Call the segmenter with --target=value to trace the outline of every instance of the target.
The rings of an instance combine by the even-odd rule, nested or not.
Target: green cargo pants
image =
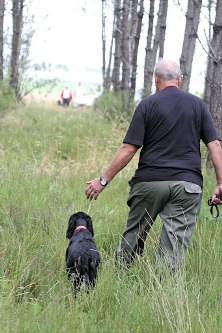
[[[144,248],[144,243],[148,233],[158,214],[163,222],[162,231],[158,248],[158,253],[157,258],[158,262],[166,261],[169,267],[173,270],[177,268],[183,259],[193,233],[197,217],[200,211],[202,195],[202,190],[200,186],[186,181],[157,181],[153,182],[143,182],[134,184],[131,186],[127,202],[130,209],[125,230],[120,244],[116,251],[116,259],[123,258],[128,264],[132,261],[136,254],[142,255]]]

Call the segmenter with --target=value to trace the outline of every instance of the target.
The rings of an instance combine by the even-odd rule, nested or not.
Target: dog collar
[[[75,232],[81,229],[88,229],[84,226],[79,226],[73,231]]]

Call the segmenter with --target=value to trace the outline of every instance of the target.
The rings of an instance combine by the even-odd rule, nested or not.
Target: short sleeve
[[[217,131],[215,126],[211,115],[207,107],[203,101],[203,107],[202,111],[203,113],[203,117],[201,133],[201,138],[202,140],[205,144],[206,145],[210,142],[214,141],[215,140],[221,140],[221,139]]]
[[[145,128],[145,116],[143,110],[142,104],[143,103],[139,104],[135,110],[134,114],[125,137],[123,141],[123,143],[126,143],[134,145],[138,147],[142,147],[144,142]]]

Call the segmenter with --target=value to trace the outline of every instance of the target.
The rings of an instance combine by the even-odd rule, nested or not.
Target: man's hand
[[[216,205],[221,204],[222,204],[222,185],[217,185],[214,190],[212,197],[212,203]]]
[[[96,200],[101,191],[106,187],[102,185],[101,186],[100,179],[101,178],[97,178],[93,180],[87,182],[88,185],[85,191],[87,199],[91,200],[94,199]]]

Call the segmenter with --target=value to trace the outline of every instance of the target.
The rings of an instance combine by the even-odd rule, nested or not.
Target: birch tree
[[[10,83],[15,92],[16,96],[18,96],[19,73],[19,59],[21,47],[21,39],[23,23],[23,16],[24,0],[12,0],[12,23],[13,27],[12,42],[11,60],[10,71]]]
[[[3,70],[3,63],[4,59],[3,55],[4,49],[4,20],[5,4],[5,0],[0,0],[0,80],[3,80],[3,75],[4,77]]]
[[[129,88],[130,68],[130,56],[129,49],[130,45],[129,40],[130,42],[130,27],[129,22],[130,4],[130,0],[123,0],[122,21],[122,43],[121,47],[122,59],[122,91],[123,89],[126,93],[127,92]]]
[[[155,0],[150,0],[149,15],[148,25],[147,36],[145,53],[144,72],[144,77],[143,92],[143,96],[147,96],[150,93],[151,89],[151,85],[149,85],[149,79],[153,74],[151,68],[152,47],[152,39],[154,27],[154,14],[155,4]]]
[[[105,87],[106,75],[106,22],[105,5],[105,0],[102,0],[102,69],[103,83],[103,87]]]
[[[134,98],[135,94],[136,85],[137,67],[137,62],[139,45],[142,27],[142,23],[144,12],[144,0],[141,0],[139,6],[139,10],[137,14],[137,19],[135,20],[136,24],[135,23],[136,28],[134,32],[133,40],[132,55],[131,76],[130,81],[131,79],[131,86],[130,84],[131,94],[131,99]],[[133,8],[135,8],[134,10],[136,13],[138,2],[137,0]]]
[[[202,0],[188,0],[188,3],[186,15],[186,21],[182,51],[180,59],[180,65],[183,75],[183,81],[181,87],[184,90],[188,91],[189,87],[192,69],[192,64],[195,50],[197,35],[198,27],[200,18],[200,14],[202,5]]]
[[[147,42],[144,69],[144,91],[143,95],[146,96],[151,93],[153,78],[153,72],[158,53],[161,49],[161,56],[163,56],[163,48],[165,37],[166,25],[168,6],[168,0],[160,0],[159,3],[157,23],[155,29],[155,34],[154,32],[154,28],[153,24],[154,20],[154,15],[155,1],[153,0],[150,2],[149,23],[148,25]],[[153,38],[153,43],[151,42]],[[160,47],[161,44],[161,48]]]
[[[207,68],[205,82],[204,99],[208,106],[214,120],[215,124],[220,136],[222,136],[222,0],[217,0],[216,5],[216,13],[215,20],[213,26],[213,33],[212,38],[209,45],[209,51],[207,64]]]
[[[114,9],[115,22],[114,29],[115,48],[114,53],[114,61],[112,79],[114,92],[120,91],[121,86],[120,81],[120,68],[122,56],[121,55],[121,36],[122,32],[121,21],[121,0],[115,0]]]
[[[165,37],[166,33],[166,25],[167,17],[168,5],[168,1],[164,1],[163,4],[162,9],[162,13],[160,23],[160,31],[159,48],[159,58],[163,58],[164,54]]]

